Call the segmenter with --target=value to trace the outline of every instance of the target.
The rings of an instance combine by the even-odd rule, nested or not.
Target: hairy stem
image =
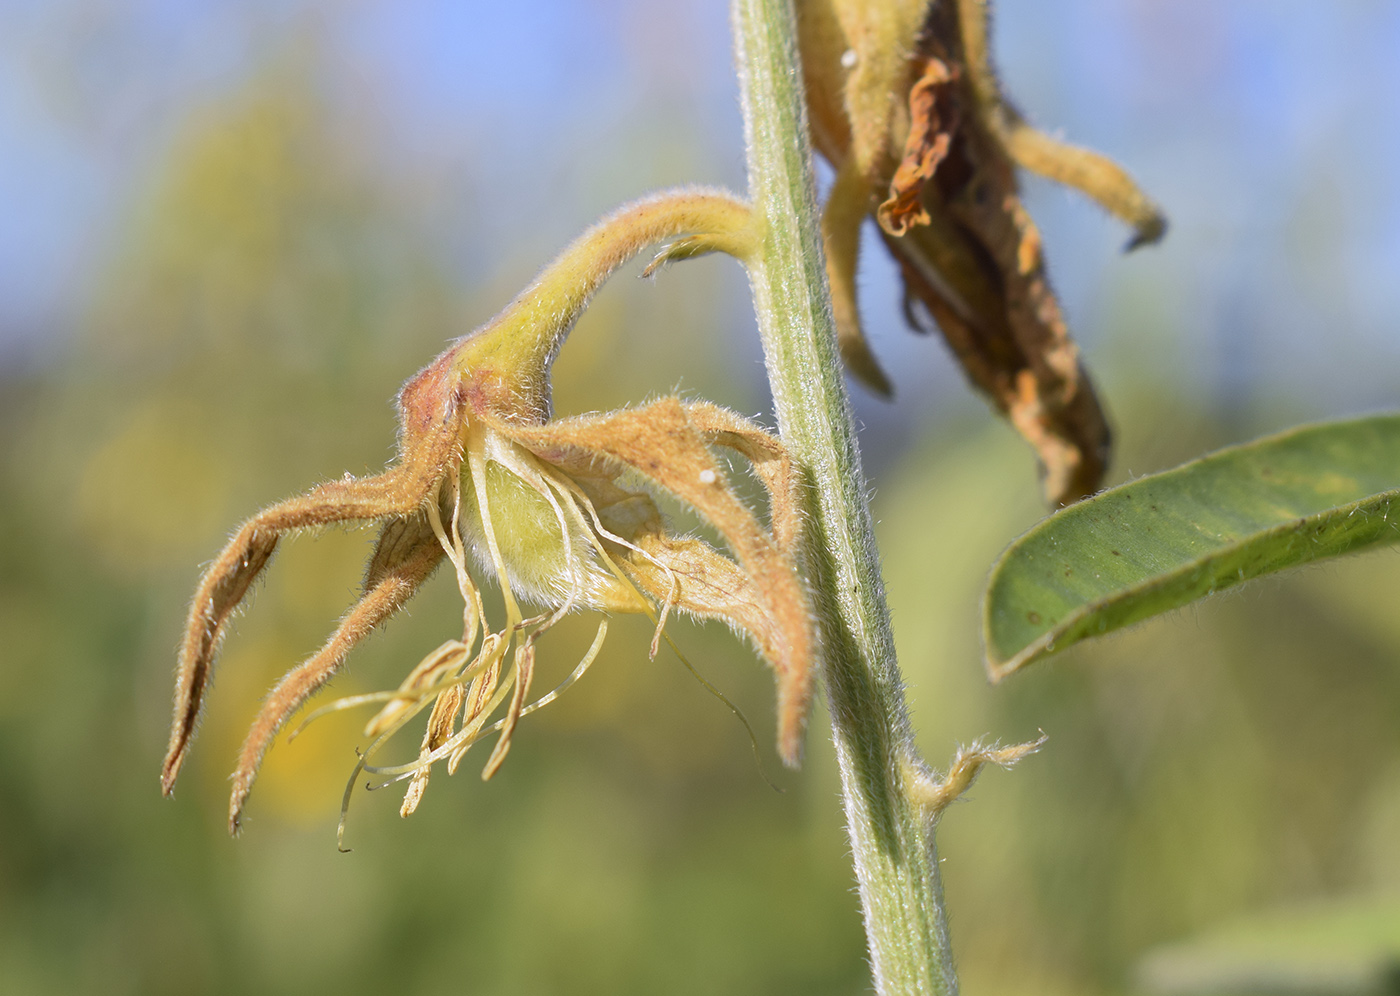
[[[750,192],[761,244],[748,268],[781,435],[808,475],[808,564],[821,623],[824,673],[876,988],[880,994],[957,994],[931,820],[911,800],[904,787],[925,769],[915,754],[893,642],[850,405],[842,377],[818,229],[810,151],[791,0],[733,0],[733,16],[747,145]]]

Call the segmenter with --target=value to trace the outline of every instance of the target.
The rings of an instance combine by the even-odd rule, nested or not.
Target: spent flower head
[[[1059,141],[1032,127],[1002,93],[988,54],[988,0],[797,0],[799,34],[813,143],[837,171],[821,220],[840,353],[853,373],[879,394],[893,389],[867,345],[859,320],[855,277],[862,222],[872,214],[904,277],[906,318],[918,332],[937,326],[970,379],[1034,446],[1040,461],[1047,499],[1065,505],[1097,489],[1108,460],[1109,429],[1047,278],[1039,233],[1019,200],[1017,166],[1077,188],[1133,227],[1128,249],[1160,239],[1167,226],[1163,214],[1120,167],[1100,155]]]
[[[592,647],[563,684],[573,683],[593,661],[602,646],[609,613],[649,613],[657,623],[653,656],[671,611],[723,620],[750,637],[775,672],[778,686],[778,749],[786,763],[797,764],[812,691],[813,628],[807,593],[796,564],[798,477],[781,442],[756,424],[712,404],[667,398],[623,411],[552,420],[549,365],[591,295],[610,273],[649,244],[672,239],[647,272],[667,261],[719,250],[744,259],[754,241],[749,206],[720,191],[693,189],[664,194],[626,207],[581,236],[493,321],[457,341],[405,385],[399,397],[399,459],[382,475],[333,481],[266,509],[241,526],[205,574],[196,591],[179,660],[173,727],[161,781],[170,793],[194,733],[217,650],[232,614],[288,532],[332,523],[379,522],[381,532],[359,597],[318,652],[288,672],[268,695],[243,744],[234,773],[229,822],[234,832],[264,755],[287,720],[341,668],[351,648],[405,603],[442,562],[451,563],[464,603],[463,632],[425,657],[394,691],[339,700],[327,709],[383,703],[365,731],[372,739],[350,781],[362,771],[409,782],[403,815],[417,807],[433,765],[442,760],[451,772],[476,740],[500,731],[482,774],[488,779],[504,760],[520,718],[554,698],[563,686],[531,703],[537,640],[566,613],[586,609],[605,614]],[[702,540],[670,531],[647,487],[677,498],[710,524],[730,549],[728,557]],[[737,495],[715,450],[726,450],[751,464],[768,497],[767,525]],[[384,741],[431,706],[418,758],[397,767],[371,763]],[[488,620],[475,573],[478,569],[500,585],[506,618]]]

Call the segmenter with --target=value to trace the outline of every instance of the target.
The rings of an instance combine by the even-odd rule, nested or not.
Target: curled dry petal
[[[923,188],[932,179],[939,164],[947,157],[957,124],[957,106],[953,89],[954,75],[943,60],[931,58],[925,61],[923,70],[909,94],[911,122],[903,156],[889,184],[889,196],[878,208],[877,219],[882,229],[894,236],[902,236],[915,226],[929,223],[932,219],[922,202]]]

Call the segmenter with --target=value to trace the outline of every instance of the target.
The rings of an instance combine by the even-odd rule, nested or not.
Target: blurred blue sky
[[[541,261],[599,214],[648,189],[683,181],[742,184],[742,158],[725,5],[691,0],[485,3],[466,0],[318,3],[308,0],[0,0],[0,365],[33,364],[58,355],[103,262],[114,252],[176,129],[198,107],[273,59],[304,58],[389,185],[407,194],[441,242],[447,267],[469,285],[491,273],[505,245]],[[1046,234],[1053,276],[1077,332],[1090,350],[1153,363],[1222,397],[1280,388],[1322,412],[1390,404],[1400,361],[1400,71],[1400,5],[1390,0],[1238,0],[1000,0],[995,41],[1008,90],[1035,122],[1120,160],[1168,210],[1173,226],[1164,245],[1123,258],[1123,229],[1077,195],[1031,180],[1029,204]],[[875,249],[863,274],[870,334],[907,395],[952,377],[939,351],[902,332],[890,267]]]

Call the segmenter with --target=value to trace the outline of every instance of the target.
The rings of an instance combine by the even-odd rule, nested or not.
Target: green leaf
[[[1400,977],[1400,905],[1391,899],[1355,898],[1268,910],[1238,918],[1189,938],[1154,949],[1138,964],[1138,989],[1153,996],[1216,996],[1223,993],[1279,994],[1297,996],[1324,993],[1333,996],[1379,996],[1396,992]]]
[[[984,603],[984,635],[989,673],[994,680],[1084,639],[1126,626],[1259,576],[1292,566],[1400,540],[1400,415],[1384,415],[1299,428],[1220,451],[1183,466],[1102,493],[1053,514],[1013,543],[994,565]]]

